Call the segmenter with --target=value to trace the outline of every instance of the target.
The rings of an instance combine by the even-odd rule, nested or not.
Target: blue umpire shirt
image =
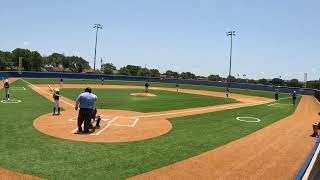
[[[97,96],[94,94],[88,92],[84,92],[80,94],[76,100],[76,101],[80,103],[79,108],[82,109],[94,109],[94,103],[97,99]]]

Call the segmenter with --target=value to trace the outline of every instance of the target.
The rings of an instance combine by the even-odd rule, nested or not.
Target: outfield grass
[[[122,179],[168,165],[200,154],[245,136],[274,122],[287,116],[294,112],[295,106],[290,105],[291,99],[281,100],[280,103],[285,105],[280,107],[263,105],[255,106],[191,116],[169,119],[173,126],[172,130],[168,133],[162,136],[143,141],[126,143],[86,143],[60,139],[48,136],[37,131],[32,125],[33,120],[38,116],[47,113],[51,111],[52,105],[48,100],[29,89],[26,91],[12,92],[12,96],[23,101],[21,104],[0,104],[1,121],[0,122],[0,167],[6,168],[51,179]],[[263,121],[259,123],[246,123],[235,120],[236,116],[250,116],[259,118]],[[27,86],[23,81],[17,81],[12,86]]]
[[[232,91],[230,92],[237,94],[241,94],[253,96],[265,97],[270,98],[274,98],[274,93],[267,91],[246,90],[233,88],[229,90]],[[226,88],[221,87],[209,86],[198,85],[180,84],[181,89],[187,89],[202,90],[218,92],[225,92]],[[139,86],[144,86],[144,82],[142,81],[107,81],[105,80],[104,84],[113,85],[120,85]],[[101,80],[93,80],[83,79],[79,80],[75,79],[64,79],[64,83],[67,84],[101,84]],[[42,79],[38,78],[40,79],[27,79],[30,83],[35,84],[58,84],[60,83],[59,79]],[[152,82],[150,83],[151,87],[164,87],[175,88],[175,84],[173,83],[166,83]],[[279,93],[279,98],[289,97],[290,95],[291,94],[283,93]]]
[[[139,112],[155,112],[171,110],[183,109],[190,108],[211,106],[232,103],[237,102],[236,100],[225,98],[209,96],[172,92],[168,91],[152,90],[152,93],[158,96],[153,97],[139,97],[129,95],[132,93],[143,92],[143,89],[93,89],[93,93],[97,95],[98,99],[96,103],[96,107],[100,109],[114,109],[127,110]],[[75,100],[80,93],[83,92],[83,89],[72,89],[66,88],[61,90],[61,95],[69,98],[70,99]]]

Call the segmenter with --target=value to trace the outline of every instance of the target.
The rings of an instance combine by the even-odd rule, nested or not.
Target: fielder
[[[60,94],[59,90],[60,91],[59,89],[55,89],[53,92],[54,106],[53,110],[53,114],[54,116],[57,108],[57,115],[60,115],[60,104],[59,100],[60,98]]]
[[[145,85],[145,93],[149,93],[149,86],[150,86],[148,82],[146,82]]]
[[[229,88],[227,88],[226,92],[226,96],[228,99],[230,91]]]
[[[176,83],[176,91],[179,92],[179,85],[180,84]]]
[[[279,101],[277,100],[279,100],[279,95],[278,90],[276,90],[275,95],[275,100]]]
[[[102,76],[101,81],[101,85],[104,85],[104,78]]]
[[[64,82],[64,81],[61,77],[60,82],[60,88],[63,88]]]
[[[296,99],[297,97],[296,92],[295,90],[292,94],[292,105],[295,105]]]
[[[5,80],[4,87],[6,98],[8,100],[10,100],[10,86],[8,80]]]

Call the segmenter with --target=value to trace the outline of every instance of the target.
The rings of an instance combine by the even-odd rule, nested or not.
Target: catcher
[[[98,114],[97,116],[97,110],[96,108],[92,111],[91,126],[92,131],[96,130],[94,129],[98,129],[100,128],[100,124],[101,118]],[[92,125],[95,123],[95,126]]]

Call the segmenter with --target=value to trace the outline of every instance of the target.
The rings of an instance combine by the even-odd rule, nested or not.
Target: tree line
[[[45,71],[45,68],[50,67],[59,67],[64,70],[68,69],[70,73],[71,72],[83,72],[84,69],[91,69],[91,68],[87,60],[77,56],[66,56],[63,54],[57,53],[55,52],[48,56],[41,56],[39,52],[26,49],[17,48],[11,52],[6,51],[0,51],[0,70],[5,71],[3,70],[11,71],[18,70],[19,62],[19,57],[23,58],[22,59],[22,67],[24,71]],[[304,87],[303,83],[298,81],[298,79],[293,79],[286,81],[280,78],[266,79],[264,78],[257,80],[246,78],[243,74],[243,78],[232,76],[228,76],[227,78],[212,74],[206,77],[202,76],[198,76],[191,72],[184,72],[180,73],[175,71],[169,70],[161,74],[158,69],[151,69],[139,66],[133,65],[127,65],[118,69],[111,63],[102,64],[100,73],[111,75],[123,75],[136,76],[155,77],[159,77],[179,79],[186,79],[205,80],[227,82],[244,83],[255,84],[270,85],[279,86],[300,87]],[[320,79],[315,81],[308,81],[306,87],[314,89],[320,89]]]
[[[0,51],[0,70],[4,71],[5,70],[18,70],[19,66],[19,58],[22,58],[22,70],[27,71],[44,71],[44,68],[49,67],[60,67],[64,69],[68,69],[72,72],[81,72],[85,69],[90,69],[89,63],[81,57],[75,56],[65,56],[64,54],[54,53],[48,56],[41,56],[39,52],[26,49],[17,48],[11,52],[5,51]]]

